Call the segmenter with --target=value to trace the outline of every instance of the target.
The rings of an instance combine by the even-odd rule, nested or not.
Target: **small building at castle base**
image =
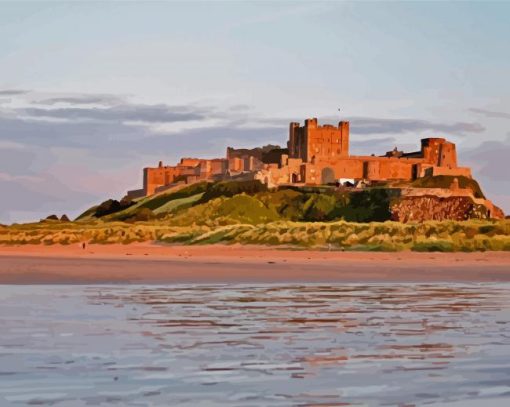
[[[379,156],[359,156],[349,155],[349,121],[340,121],[337,126],[329,125],[319,125],[316,118],[305,120],[303,127],[298,123],[289,123],[289,138],[286,149],[271,145],[252,149],[235,149],[228,146],[225,158],[208,159],[194,158],[184,158],[175,166],[164,165],[161,161],[157,167],[144,168],[143,190],[129,191],[130,196],[148,196],[180,184],[188,184],[205,180],[209,181],[241,178],[248,179],[257,179],[271,187],[288,184],[316,185],[337,183],[340,179],[375,181],[413,180],[425,176],[447,175],[471,177],[470,168],[457,166],[456,145],[443,138],[422,138],[420,149],[414,152],[403,152],[396,149]]]

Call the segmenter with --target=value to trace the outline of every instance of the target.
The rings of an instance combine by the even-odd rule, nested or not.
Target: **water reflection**
[[[510,286],[490,284],[455,285],[413,284],[348,284],[330,286],[306,285],[228,286],[116,286],[0,287],[0,405],[34,404],[71,406],[92,405],[163,406],[171,405],[198,406],[261,406],[440,405],[473,402],[486,404],[510,401],[510,331],[509,326]]]

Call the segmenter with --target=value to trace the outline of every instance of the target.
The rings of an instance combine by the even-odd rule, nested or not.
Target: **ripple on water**
[[[492,401],[510,398],[510,327],[509,322],[510,284],[345,284],[339,285],[293,284],[289,285],[231,286],[78,286],[0,287],[0,405],[36,404],[70,406],[112,404],[126,405],[255,406],[440,405],[474,402],[486,406]]]

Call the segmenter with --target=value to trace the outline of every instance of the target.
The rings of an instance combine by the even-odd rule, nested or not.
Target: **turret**
[[[341,148],[341,155],[344,156],[349,156],[349,139],[350,125],[348,121],[340,121],[338,127],[340,130],[340,136],[341,142],[340,140]]]

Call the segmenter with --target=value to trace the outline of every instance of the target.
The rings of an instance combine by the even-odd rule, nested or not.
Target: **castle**
[[[318,124],[317,119],[306,119],[303,127],[298,123],[290,123],[289,138],[286,149],[271,145],[253,149],[235,149],[228,146],[225,158],[208,159],[184,158],[175,166],[165,166],[161,161],[157,167],[143,168],[143,190],[129,191],[131,197],[146,196],[163,191],[180,183],[188,184],[203,180],[246,179],[257,179],[271,187],[286,184],[314,185],[335,183],[340,180],[373,181],[411,180],[425,176],[446,175],[471,177],[470,168],[457,166],[456,145],[442,138],[426,138],[421,140],[421,147],[419,151],[405,153],[396,149],[381,156],[353,156],[349,154],[349,121],[340,121],[338,126]]]

